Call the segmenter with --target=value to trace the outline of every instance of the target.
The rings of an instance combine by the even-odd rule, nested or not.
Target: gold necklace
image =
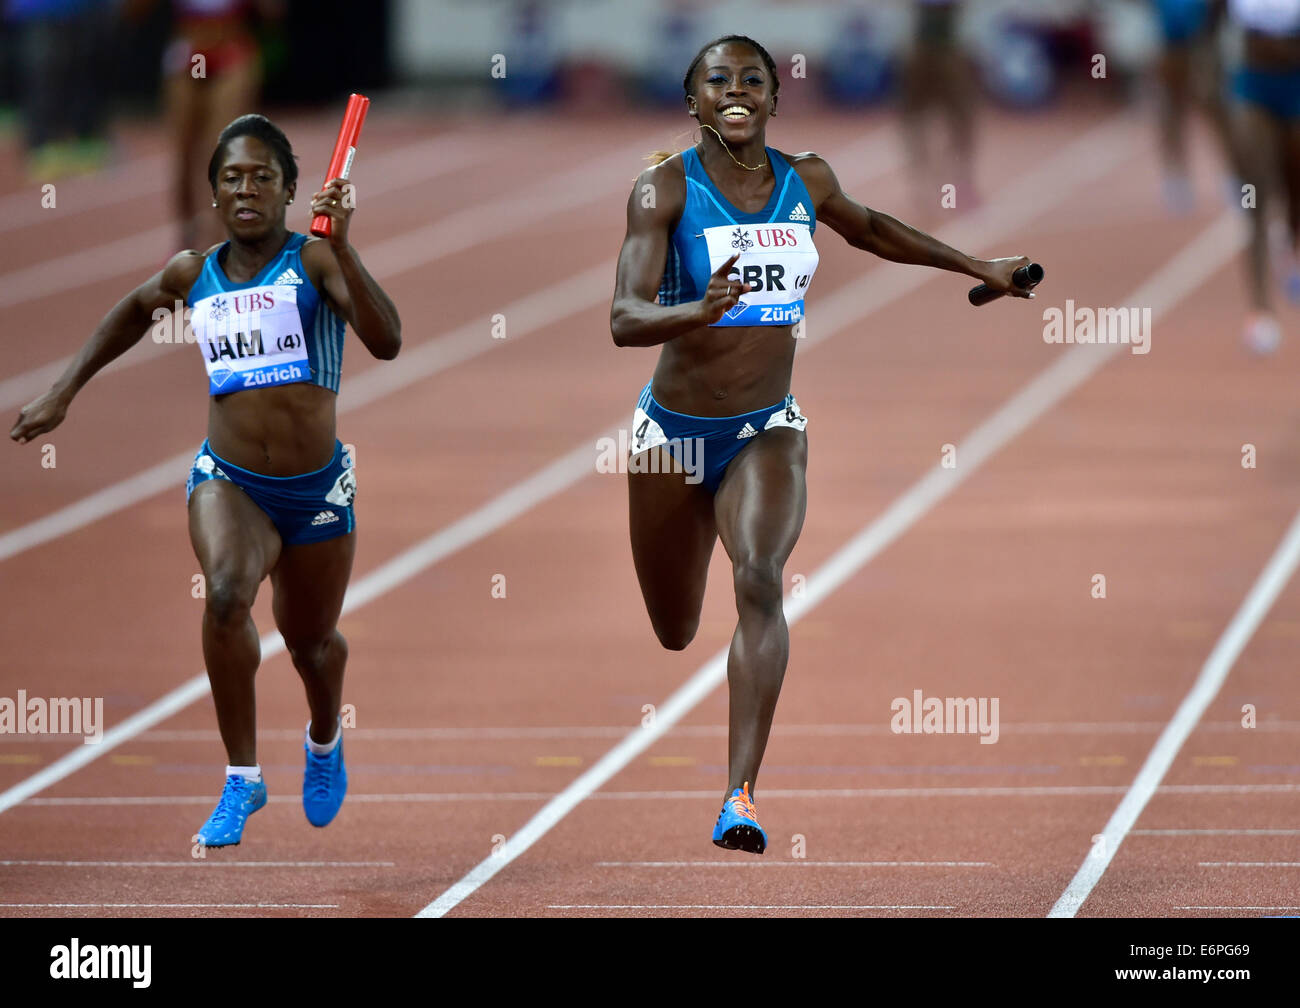
[[[709,124],[701,123],[701,127],[710,129],[718,138],[721,144],[736,165],[744,169],[751,171],[756,171],[768,166],[767,160],[761,165],[752,167],[745,165],[737,160],[734,155],[717,130]]]

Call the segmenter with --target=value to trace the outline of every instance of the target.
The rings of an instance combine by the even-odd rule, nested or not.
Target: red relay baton
[[[336,143],[334,147],[324,185],[336,178],[348,178],[355,155],[360,134],[370,102],[369,98],[353,92],[349,98]],[[312,236],[327,237],[331,234],[331,218],[325,215],[313,217],[310,229]]]

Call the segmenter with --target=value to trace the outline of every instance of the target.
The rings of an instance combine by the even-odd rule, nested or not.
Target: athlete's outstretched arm
[[[153,314],[159,309],[175,311],[179,303],[181,318],[172,320],[172,324],[179,326],[184,318],[184,301],[204,262],[204,254],[189,250],[175,255],[162,270],[127,295],[104,317],[81,350],[49,390],[22,409],[10,433],[11,439],[24,443],[57,427],[62,421],[73,398],[94,374],[135,345],[156,320]]]
[[[975,277],[997,292],[1022,297],[1033,297],[1012,282],[1011,276],[1015,269],[1028,264],[1028,258],[1017,257],[988,260],[975,259],[892,217],[864,206],[843,192],[836,177],[825,160],[813,154],[796,156],[794,162],[814,201],[817,218],[842,236],[851,245],[893,262],[934,267]]]
[[[347,240],[348,221],[353,209],[345,198],[345,179],[333,179],[313,197],[312,214],[331,217],[331,233],[327,240],[307,243],[302,252],[320,272],[324,289],[338,314],[352,327],[372,355],[378,359],[391,360],[397,356],[401,346],[401,322],[395,305],[387,294],[362,265],[359,255]]]
[[[684,209],[685,182],[680,166],[667,163],[649,168],[639,176],[628,200],[626,236],[618,260],[615,295],[611,307],[610,326],[614,345],[647,347],[663,344],[685,333],[718,321],[751,287],[726,278],[738,256],[734,256],[712,274],[703,300],[668,307],[655,303],[664,270],[671,231]]]

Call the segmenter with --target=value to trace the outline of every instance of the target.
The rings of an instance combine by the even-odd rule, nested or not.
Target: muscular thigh
[[[269,518],[244,491],[228,480],[211,479],[197,485],[190,497],[188,510],[191,541],[207,582],[218,579],[255,588],[276,563],[280,552],[280,538]]]
[[[628,473],[630,533],[634,562],[644,599],[652,619],[697,616],[703,599],[708,567],[717,535],[714,519],[712,495],[699,484],[687,484],[685,474],[665,470],[673,469],[670,458],[665,455],[657,466],[645,466],[660,471]],[[663,453],[661,447],[648,450]]]
[[[733,564],[750,563],[783,566],[798,539],[806,511],[806,484],[807,438],[804,432],[790,428],[773,428],[754,439],[730,464],[716,496],[715,511],[719,534]]]
[[[356,533],[352,533],[323,541],[284,547],[271,574],[273,589],[273,610],[277,625],[288,643],[319,641],[333,631],[340,615],[355,553]]]

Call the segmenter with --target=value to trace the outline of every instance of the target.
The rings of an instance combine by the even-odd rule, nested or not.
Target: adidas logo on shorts
[[[287,269],[275,279],[274,284],[279,285],[301,285],[303,280],[292,267]]]
[[[338,515],[332,510],[326,510],[318,513],[311,523],[313,527],[321,526],[333,523],[339,521]]]
[[[806,223],[810,222],[810,216],[801,200],[790,212],[790,220],[794,221],[798,221]]]
[[[737,439],[745,439],[756,435],[759,432],[747,422],[737,435]]]

